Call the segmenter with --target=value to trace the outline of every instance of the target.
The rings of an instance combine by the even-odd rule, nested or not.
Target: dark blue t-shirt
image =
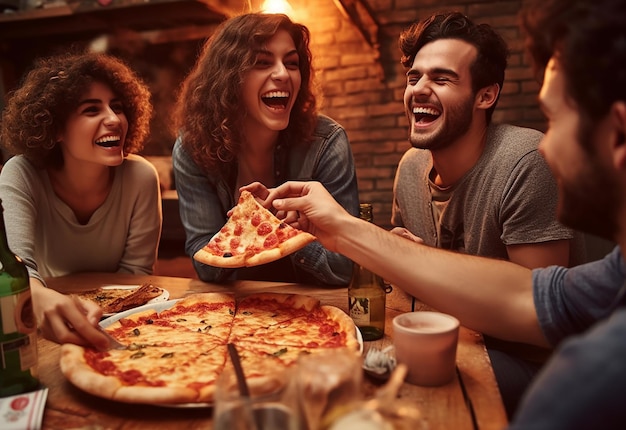
[[[623,295],[625,290],[626,268],[620,249],[616,247],[611,253],[601,260],[572,268],[553,267],[533,270],[533,284],[535,305],[541,327],[546,337],[556,348],[552,358],[541,371],[526,394],[510,426],[509,430],[532,429],[568,430],[579,429],[626,429],[626,300]]]

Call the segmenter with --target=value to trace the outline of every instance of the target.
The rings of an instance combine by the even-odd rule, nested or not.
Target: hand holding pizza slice
[[[244,190],[241,194],[238,203],[232,211],[229,219],[219,232],[215,234],[208,244],[194,254],[194,259],[202,263],[216,267],[233,268],[255,266],[272,262],[299,250],[316,239],[313,235],[290,226],[279,219],[268,210],[259,204],[250,192]]]

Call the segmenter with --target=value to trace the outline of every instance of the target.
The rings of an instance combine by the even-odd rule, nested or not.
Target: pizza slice
[[[167,340],[170,344],[187,342],[189,338],[195,335],[206,335],[209,340],[225,343],[230,334],[235,308],[235,299],[233,294],[215,292],[194,294],[179,300],[171,307],[158,313],[151,309],[135,313],[110,324],[106,329],[111,335],[125,344],[138,345],[154,344],[159,341]],[[176,336],[168,336],[168,333],[176,333]]]
[[[270,393],[285,387],[289,377],[288,368],[296,363],[298,357],[303,351],[296,348],[287,349],[283,347],[271,345],[264,345],[260,348],[255,347],[255,343],[242,342],[236,346],[238,351],[242,368],[250,391],[255,394],[259,394]]]
[[[268,292],[266,293],[259,293],[250,295],[240,300],[237,309],[229,341],[232,342],[253,338],[259,330],[270,330],[292,319],[305,316],[314,309],[318,307],[320,303],[318,299],[304,295],[277,293]]]
[[[219,338],[225,342],[228,338],[230,334],[236,307],[236,303],[234,295],[230,293],[224,293],[215,292],[211,293],[200,293],[191,295],[179,300],[172,308],[162,311],[159,315],[160,321],[167,321],[170,326],[177,327],[182,331],[189,331],[202,333],[211,336]]]
[[[113,350],[104,352],[83,348],[73,344],[63,344],[60,366],[65,376],[77,386],[89,393],[114,400],[131,403],[168,404],[212,401],[216,379],[223,369],[226,361],[226,347],[223,343],[209,342],[200,335],[195,341],[188,340],[184,348],[170,345],[147,345],[139,349]]]
[[[264,264],[277,260],[302,248],[316,239],[313,235],[293,227],[283,222],[257,202],[250,192],[243,191],[229,219],[219,232],[201,249],[195,253],[193,258],[202,263],[213,266],[227,268],[234,268]]]
[[[269,344],[305,348],[329,348],[346,347],[352,350],[356,351],[359,347],[354,324],[348,315],[339,309],[331,306],[326,306],[317,309],[306,316],[294,318],[269,327],[262,327],[249,334],[246,339],[255,339],[258,344]]]
[[[252,341],[239,341],[237,345],[242,365],[252,369],[249,376],[253,376],[258,366],[257,362],[266,363],[273,363],[274,368],[287,367],[294,365],[301,355],[309,355],[314,353],[320,349],[303,347],[279,345],[268,343],[260,343]]]

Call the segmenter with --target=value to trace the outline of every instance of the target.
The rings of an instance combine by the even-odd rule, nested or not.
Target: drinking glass
[[[296,397],[292,392],[293,388],[291,384],[277,390],[266,393],[260,393],[252,389],[248,396],[243,396],[239,391],[234,370],[227,367],[217,380],[216,387],[214,413],[213,417],[215,430],[272,430],[276,429],[293,430],[301,430],[301,420]]]
[[[313,354],[299,357],[296,368],[296,372],[294,380],[297,387],[297,395],[302,413],[302,420],[309,430],[316,430],[320,428],[320,424],[327,415],[334,415],[362,400],[362,358],[353,351],[343,348],[337,348]]]

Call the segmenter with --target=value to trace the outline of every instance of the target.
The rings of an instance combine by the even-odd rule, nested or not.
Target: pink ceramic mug
[[[396,316],[393,320],[393,341],[397,363],[406,363],[408,368],[407,381],[416,385],[433,386],[443,385],[451,381],[455,373],[456,363],[456,352],[458,340],[459,322],[455,317],[438,312],[420,311],[407,313]]]

